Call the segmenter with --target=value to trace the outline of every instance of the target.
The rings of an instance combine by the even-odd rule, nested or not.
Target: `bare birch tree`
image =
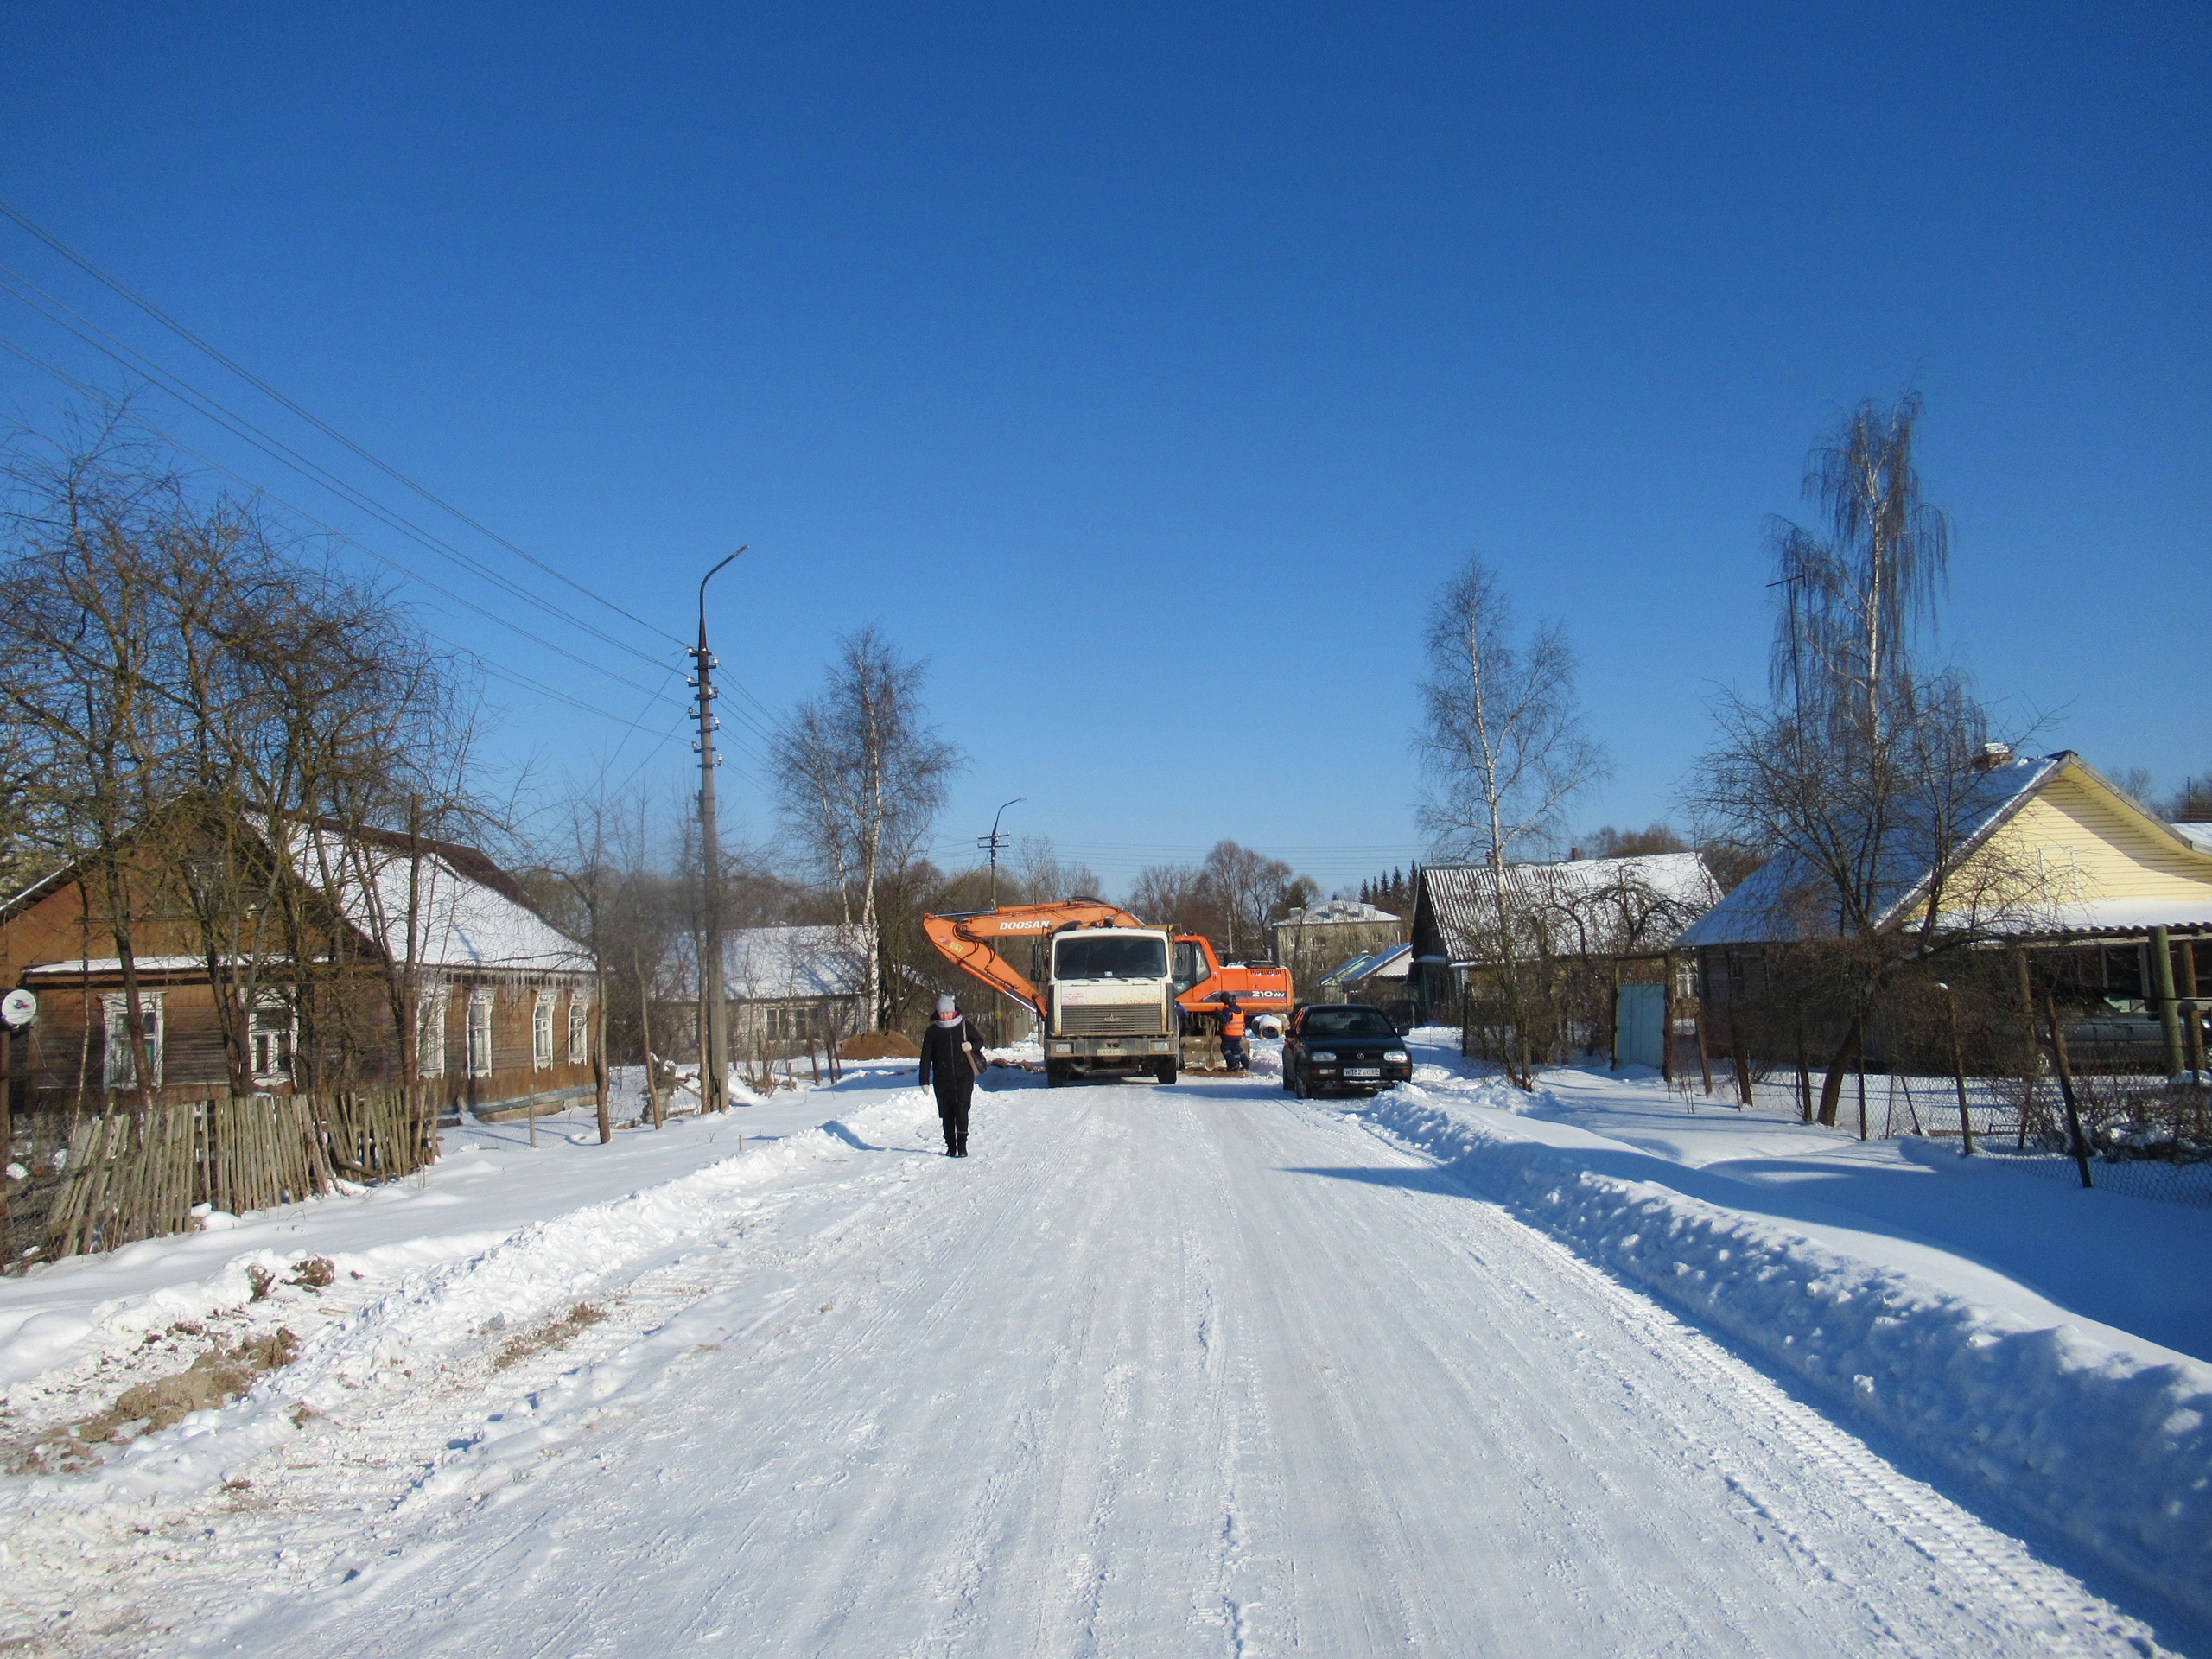
[[[1931,663],[1932,636],[1947,573],[1949,528],[1942,512],[1922,500],[1913,447],[1922,406],[1910,394],[1890,408],[1864,403],[1810,455],[1803,489],[1827,520],[1821,533],[1779,519],[1771,527],[1779,606],[1765,702],[1725,693],[1713,707],[1719,729],[1689,787],[1694,810],[1735,843],[1789,856],[1798,878],[1766,895],[1776,938],[1804,942],[1788,981],[1831,1038],[1818,1110],[1821,1122],[1835,1122],[1841,1086],[1877,1007],[1916,964],[1989,936],[1993,925],[2041,901],[2044,873],[2002,867],[1993,849],[1969,863],[1961,857],[1989,809],[1987,715],[1960,674]]]
[[[1491,872],[1484,970],[1517,1036],[1505,1062],[1508,1075],[1522,1088],[1533,1087],[1527,1028],[1535,1012],[1522,970],[1525,929],[1505,867],[1556,842],[1569,802],[1608,771],[1604,751],[1585,733],[1576,691],[1574,659],[1560,622],[1541,623],[1523,639],[1517,638],[1511,603],[1494,568],[1471,555],[1459,573],[1433,598],[1429,612],[1427,648],[1430,672],[1421,686],[1425,720],[1415,741],[1424,768],[1419,819],[1431,842],[1433,860],[1481,863]]]
[[[842,922],[858,929],[868,954],[867,976],[874,1023],[880,1027],[888,1011],[880,906],[881,878],[911,862],[923,846],[963,758],[929,721],[922,698],[927,663],[906,657],[872,624],[844,638],[819,696],[799,704],[779,721],[770,745],[770,757],[780,817],[816,876],[835,892]]]

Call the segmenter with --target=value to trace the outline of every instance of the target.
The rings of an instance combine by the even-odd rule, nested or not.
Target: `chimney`
[[[1996,741],[1980,745],[1974,760],[1974,770],[1977,772],[1986,772],[2011,763],[2013,758],[2013,752],[2010,745]]]
[[[1579,846],[1571,846],[1569,853],[1569,861],[1579,861],[1581,856],[1581,850]]]

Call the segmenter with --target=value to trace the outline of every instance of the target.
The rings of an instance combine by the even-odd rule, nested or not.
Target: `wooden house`
[[[190,818],[181,814],[117,853],[115,879],[87,861],[61,868],[0,907],[0,983],[35,994],[38,1017],[4,1045],[6,1096],[14,1113],[81,1109],[119,1095],[173,1100],[421,1084],[443,1109],[524,1109],[591,1093],[598,1078],[593,965],[584,947],[537,913],[519,886],[477,849],[378,831],[345,833],[327,824],[288,826],[284,848],[248,836],[262,875],[214,925],[189,900],[181,873],[191,869]],[[131,956],[127,976],[106,894],[122,893]],[[135,982],[143,1051],[130,1043],[126,979]]]
[[[2159,1005],[2212,996],[2212,838],[2162,821],[2113,786],[2070,750],[2037,759],[1993,755],[1951,807],[1941,857],[1909,810],[1872,853],[1870,884],[1878,929],[1921,932],[1954,944],[2014,949],[2033,963],[2044,983],[2062,986],[2076,1004],[2102,1003],[2113,1013],[2157,1013]],[[1769,861],[1686,932],[1681,944],[1695,953],[1705,1003],[1721,1015],[1739,998],[1749,998],[1783,950],[1811,948],[1842,935],[1835,894],[1800,856],[1787,852]]]
[[[1451,1017],[1469,976],[1478,976],[1500,957],[1505,938],[1523,960],[1541,954],[1586,964],[1609,963],[1618,957],[1664,956],[1690,923],[1721,898],[1719,887],[1701,858],[1694,852],[1507,865],[1502,875],[1484,865],[1434,865],[1421,869],[1412,931],[1415,996],[1425,1019]]]
[[[868,952],[861,930],[836,925],[792,925],[728,930],[723,937],[723,974],[730,1052],[734,1058],[780,1058],[805,1054],[869,1028]],[[696,960],[680,952],[666,965],[657,989],[657,1046],[662,1052],[696,1052],[698,996]]]

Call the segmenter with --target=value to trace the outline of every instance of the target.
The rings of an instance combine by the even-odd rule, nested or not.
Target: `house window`
[[[104,1087],[111,1090],[137,1088],[139,1075],[130,1040],[125,998],[120,994],[107,994],[102,999],[105,1020]],[[158,993],[141,993],[140,1009],[145,1044],[146,1073],[149,1088],[158,1089],[162,1086],[164,1027],[162,995]]]
[[[590,1004],[580,993],[571,992],[568,1012],[568,1058],[572,1063],[582,1063],[589,1058],[588,1041],[589,1038],[588,1020]]]
[[[536,994],[532,1027],[532,1052],[534,1067],[540,1070],[550,1067],[553,1061],[554,1008],[557,992],[542,989]]]
[[[446,1030],[448,1010],[448,993],[445,987],[423,991],[418,999],[416,1020],[416,1070],[419,1077],[437,1077],[444,1074],[446,1053]]]
[[[295,1011],[284,998],[265,995],[257,999],[249,1023],[249,1042],[252,1075],[257,1084],[270,1084],[289,1081],[292,1074],[296,1028]]]
[[[493,994],[487,989],[471,991],[467,1012],[467,1039],[468,1074],[474,1077],[488,1076],[492,1072],[493,1054]]]
[[[766,1034],[772,1040],[798,1042],[815,1040],[820,1035],[822,1026],[819,1007],[811,1004],[772,1005],[765,1010]]]

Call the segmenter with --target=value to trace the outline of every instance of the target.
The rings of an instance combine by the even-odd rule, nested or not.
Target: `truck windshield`
[[[1156,979],[1165,977],[1166,969],[1165,942],[1156,937],[1098,935],[1085,935],[1057,942],[1053,973],[1058,979]]]

